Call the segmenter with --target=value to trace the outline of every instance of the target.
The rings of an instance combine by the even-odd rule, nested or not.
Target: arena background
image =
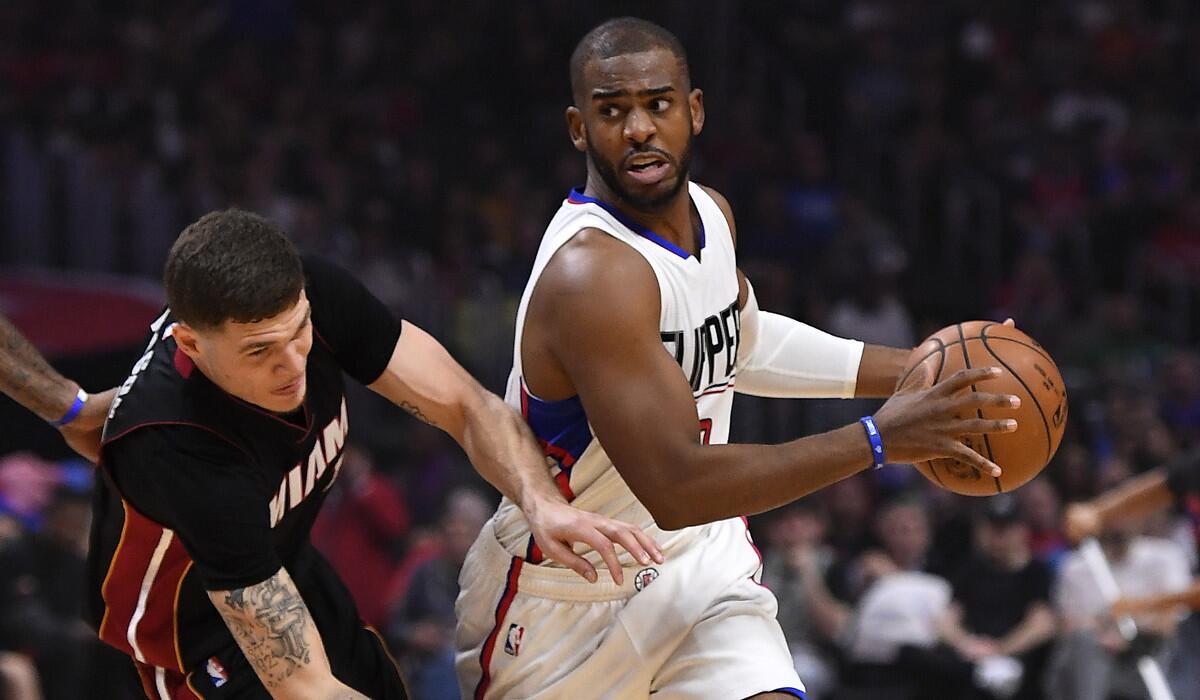
[[[1200,269],[1200,10],[1187,0],[1052,0],[565,2],[306,0],[7,0],[0,4],[0,310],[30,336],[59,369],[95,391],[123,380],[161,299],[160,273],[166,250],[183,226],[207,211],[236,204],[274,218],[300,246],[348,266],[399,314],[431,331],[490,388],[500,392],[509,367],[514,310],[543,227],[569,188],[583,182],[583,160],[566,139],[567,57],[581,34],[604,18],[630,13],[660,22],[684,39],[696,85],[706,90],[707,124],[696,145],[694,178],[727,194],[738,218],[740,259],[764,306],[845,336],[906,347],[950,321],[1011,316],[1053,353],[1067,378],[1073,410],[1065,439],[1045,476],[999,504],[947,496],[905,466],[863,475],[753,523],[789,639],[814,698],[926,698],[898,681],[863,691],[864,677],[888,678],[900,661],[862,657],[866,592],[897,565],[945,575],[961,599],[966,566],[988,554],[972,535],[984,524],[1016,526],[1049,587],[1028,595],[1067,617],[1069,549],[1060,531],[1060,509],[1193,446],[1200,435],[1197,274]],[[362,391],[354,397],[354,453],[316,534],[361,601],[364,615],[391,638],[419,700],[458,697],[447,663],[456,559],[496,500],[450,440]],[[91,467],[73,459],[52,429],[0,399],[0,669],[14,699],[32,660],[46,699],[131,697],[117,685],[124,661],[103,652],[78,619]],[[778,442],[843,423],[872,410],[857,402],[775,402],[738,397],[735,440]],[[1025,665],[1040,675],[1021,697],[1103,698],[1063,689],[1062,678],[1114,665],[1112,697],[1140,697],[1119,678],[1126,656],[1101,644],[1095,654],[1057,656],[1076,633],[1066,623]],[[1144,576],[1159,582],[1196,567],[1195,520],[1182,509],[1142,525],[1162,554]],[[1196,618],[1162,633],[1178,698],[1200,698]],[[1001,597],[986,604],[1003,609],[1019,603]]]

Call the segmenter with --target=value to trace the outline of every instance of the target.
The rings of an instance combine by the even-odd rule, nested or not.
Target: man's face
[[[592,167],[613,195],[636,209],[653,211],[664,206],[680,192],[688,180],[693,137],[701,132],[704,116],[701,90],[689,90],[686,77],[674,55],[664,48],[594,60],[585,66],[576,106],[569,108],[567,114],[569,129],[576,148],[587,153]]]
[[[300,407],[306,395],[306,364],[313,340],[310,306],[303,290],[296,303],[273,317],[251,323],[226,322],[214,329],[199,331],[181,324],[174,332],[181,348],[208,378],[229,394],[272,412],[287,413]]]

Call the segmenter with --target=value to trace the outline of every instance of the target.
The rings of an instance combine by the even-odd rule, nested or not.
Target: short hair
[[[261,216],[237,208],[208,213],[184,229],[171,248],[164,269],[164,282],[168,304],[177,319],[198,329],[213,329],[230,320],[241,323],[251,323],[275,316],[295,304],[304,285],[304,273],[298,252],[280,228]]]
[[[591,30],[578,42],[570,57],[570,75],[572,95],[576,96],[581,86],[585,67],[590,61],[659,49],[665,49],[674,54],[685,80],[690,83],[690,75],[686,51],[677,37],[666,29],[652,22],[634,17],[621,17],[608,20]]]

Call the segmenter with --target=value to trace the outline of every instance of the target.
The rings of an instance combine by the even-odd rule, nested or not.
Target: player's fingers
[[[1010,317],[1006,318],[1002,325],[1012,328],[1015,327],[1015,320]]]
[[[955,433],[961,435],[1007,433],[1016,431],[1018,426],[1017,421],[1013,419],[968,419],[956,422],[954,426]]]
[[[614,582],[619,585],[623,584],[623,570],[619,564],[616,552],[611,540],[598,530],[593,529],[584,540],[598,552],[612,575]]]
[[[651,558],[640,540],[634,536],[628,527],[618,523],[609,523],[600,527],[601,531],[612,541],[619,544],[637,561],[644,566],[650,564]]]
[[[953,398],[951,405],[956,409],[966,408],[970,409],[990,407],[1003,408],[1018,408],[1021,404],[1021,400],[1017,395],[986,392],[968,392]]]
[[[660,564],[664,563],[665,559],[660,548],[654,539],[647,534],[640,528],[630,525],[629,527],[633,535],[642,545],[656,563]]]
[[[1001,370],[995,367],[977,367],[979,368],[963,369],[956,372],[948,378],[938,383],[931,391],[942,395],[950,395],[973,384],[1000,376]]]
[[[596,583],[598,576],[594,566],[583,557],[577,554],[569,547],[557,541],[552,541],[542,548],[546,557],[558,562],[574,571],[590,583]]]
[[[999,477],[1002,473],[1001,468],[975,451],[960,442],[954,441],[950,447],[950,450],[959,461],[972,465],[979,469],[983,474],[994,477]]]

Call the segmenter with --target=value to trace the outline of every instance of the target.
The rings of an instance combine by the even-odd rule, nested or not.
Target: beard
[[[636,209],[651,211],[659,210],[676,197],[688,180],[692,155],[692,144],[693,138],[690,134],[680,159],[676,161],[661,150],[649,148],[635,150],[635,153],[653,152],[661,156],[675,167],[675,179],[665,191],[651,195],[643,195],[632,192],[621,183],[617,170],[618,166],[605,158],[588,143],[587,152],[596,170],[609,190]]]

